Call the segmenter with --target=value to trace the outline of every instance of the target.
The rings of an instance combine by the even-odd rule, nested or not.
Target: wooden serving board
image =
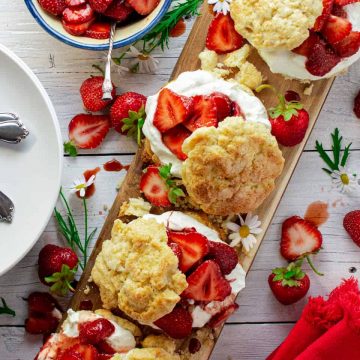
[[[302,96],[302,101],[310,116],[310,124],[304,140],[299,146],[288,148],[282,148],[285,164],[282,175],[277,179],[275,189],[263,204],[256,212],[262,222],[263,233],[259,235],[257,244],[249,254],[240,254],[239,261],[247,273],[248,272],[259,248],[292,175],[311,132],[332,85],[333,78],[315,82],[310,96]],[[88,281],[96,258],[101,249],[103,241],[110,239],[114,220],[118,218],[119,210],[123,202],[132,197],[138,197],[140,193],[138,187],[143,165],[142,160],[143,149],[139,148],[134,158],[126,177],[109,213],[90,258],[78,285],[77,290],[69,306],[75,310],[79,309],[82,300],[91,300],[93,304],[93,309],[101,308],[101,301],[97,287]],[[175,79],[182,72],[195,70],[200,68],[200,63],[197,56],[204,48],[208,26],[213,16],[205,2],[202,8],[201,14],[196,21],[185,46],[172,74],[171,79]],[[308,85],[295,80],[286,80],[281,75],[273,75],[254,49],[249,59],[262,73],[268,83],[273,85],[282,93],[291,89],[301,94]],[[193,359],[208,359],[222,329],[218,329],[203,346],[200,354],[196,354]],[[264,91],[259,97],[267,108],[275,104],[277,99],[270,91]]]

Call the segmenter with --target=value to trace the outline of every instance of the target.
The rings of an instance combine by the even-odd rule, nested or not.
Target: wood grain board
[[[310,124],[304,140],[299,146],[290,148],[282,148],[285,159],[285,165],[282,175],[277,179],[275,189],[267,199],[257,211],[262,223],[263,233],[258,236],[258,243],[249,254],[240,256],[239,261],[247,273],[248,272],[264,237],[283,194],[296,166],[324,102],[333,82],[333,78],[315,82],[310,96],[303,96],[303,103],[310,116]],[[71,302],[70,307],[78,310],[83,300],[91,299],[95,308],[101,308],[101,301],[97,287],[88,281],[97,255],[100,251],[103,241],[109,239],[114,220],[118,218],[119,210],[122,204],[130,198],[139,196],[138,184],[142,169],[142,147],[137,152],[131,166],[106,220],[87,266],[81,278],[76,292]],[[208,26],[212,18],[206,3],[202,9],[201,15],[194,24],[192,31],[172,74],[171,79],[175,79],[181,72],[199,69],[200,64],[197,55],[203,50]],[[279,75],[272,74],[266,65],[257,54],[254,49],[249,60],[257,66],[269,83],[273,85],[282,93],[290,89],[302,94],[307,85],[294,80],[287,80]],[[196,358],[208,359],[219,335],[221,328],[213,334],[215,338],[201,348],[201,358],[198,353]],[[267,108],[275,104],[276,99],[274,95],[269,92],[262,92],[259,97]],[[185,341],[182,346],[187,346]]]

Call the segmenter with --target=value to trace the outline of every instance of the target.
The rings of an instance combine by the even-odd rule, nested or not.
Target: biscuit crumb
[[[126,216],[132,216],[141,217],[149,213],[151,209],[152,205],[144,200],[144,199],[140,197],[138,198],[131,198],[126,202],[123,203],[120,209],[119,213],[119,217]]]
[[[201,69],[212,72],[211,71],[216,68],[218,61],[218,56],[216,52],[211,50],[205,49],[199,54],[199,58],[201,62]]]
[[[151,334],[153,335],[148,335],[142,342],[142,346],[145,348],[155,348],[153,347],[161,348],[170,353],[174,353],[176,348],[176,344],[174,340],[165,335],[155,335]]]
[[[263,80],[261,72],[251,63],[246,61],[240,66],[240,70],[235,76],[235,80],[241,84],[253,90],[254,90],[259,86],[261,85]]]
[[[245,62],[249,55],[251,50],[250,46],[246,43],[244,46],[239,49],[232,52],[226,55],[224,62],[224,64],[228,67],[236,67],[240,68],[243,63]]]
[[[304,92],[303,90],[304,95],[309,96],[311,95],[313,90],[314,84],[315,83],[310,84],[309,86],[305,87]]]

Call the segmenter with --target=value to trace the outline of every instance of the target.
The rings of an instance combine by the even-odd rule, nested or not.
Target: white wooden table
[[[321,140],[329,150],[329,133],[338,126],[346,142],[353,142],[349,165],[353,170],[360,171],[360,121],[352,113],[353,99],[360,87],[360,61],[347,74],[336,80],[305,150],[247,279],[247,286],[238,299],[240,308],[227,324],[212,356],[212,360],[234,359],[238,360],[263,359],[281,342],[301,313],[305,300],[293,305],[285,307],[275,300],[268,287],[267,278],[272,268],[285,264],[279,253],[280,226],[286,217],[296,214],[302,216],[311,202],[319,200],[329,202],[330,219],[321,227],[324,238],[324,248],[314,262],[326,275],[321,278],[309,272],[312,282],[309,295],[325,295],[343,279],[350,276],[349,269],[353,267],[360,269],[360,249],[350,241],[342,227],[344,213],[360,207],[360,191],[349,197],[332,190],[329,178],[320,168],[324,165],[314,150],[315,139]],[[104,53],[85,51],[69,47],[48,36],[36,23],[27,10],[22,0],[0,1],[0,42],[12,50],[28,64],[39,78],[50,95],[58,115],[64,139],[67,139],[67,125],[72,116],[83,111],[78,89],[83,80],[95,73],[92,64],[99,64],[104,57]],[[37,257],[40,249],[47,243],[63,243],[52,219],[42,236],[34,247],[20,263],[0,278],[0,294],[17,313],[16,318],[0,316],[0,360],[32,360],[42,342],[41,337],[24,334],[24,321],[27,315],[27,306],[23,298],[33,291],[38,290],[47,291],[46,287],[40,284],[37,274]],[[62,183],[66,187],[85,170],[100,166],[110,159],[116,158],[124,164],[129,164],[136,149],[133,142],[112,132],[101,147],[93,151],[82,152],[76,159],[65,157]],[[161,63],[156,74],[129,75],[121,79],[117,73],[113,76],[119,92],[133,90],[149,95],[158,90],[162,84],[168,80],[190,29],[180,38],[172,39],[171,50],[155,54]],[[126,172],[116,173],[101,171],[96,180],[97,191],[89,201],[91,227],[101,228],[107,213],[106,209],[111,205],[116,194],[116,186]],[[82,225],[82,214],[79,202],[74,199],[70,202],[74,207],[77,220]]]

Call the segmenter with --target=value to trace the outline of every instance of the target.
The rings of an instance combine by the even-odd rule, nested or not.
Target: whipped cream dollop
[[[349,57],[342,59],[332,70],[322,77],[312,75],[306,68],[305,65],[307,58],[303,56],[286,49],[271,50],[265,49],[258,49],[259,53],[268,65],[273,73],[279,73],[287,77],[305,80],[317,80],[325,78],[329,78],[346,70],[351,65],[360,59],[360,50],[355,54]],[[360,3],[355,3],[344,6],[344,8],[348,15],[348,19],[352,24],[352,31],[360,31]]]
[[[193,319],[193,324],[191,325],[195,328],[202,327],[210,320],[212,316],[221,311],[221,309],[233,303],[237,295],[245,286],[245,281],[246,273],[239,263],[238,263],[231,273],[224,277],[229,281],[232,291],[230,295],[222,301],[213,301],[209,303],[203,308],[198,305],[195,306],[191,314]],[[163,224],[172,230],[176,231],[180,231],[186,228],[195,228],[196,231],[206,237],[208,240],[218,242],[223,242],[216,231],[210,228],[188,215],[177,211],[171,211],[158,215],[148,214],[143,217],[146,219],[154,218],[158,223]]]
[[[221,92],[239,105],[244,114],[247,121],[260,122],[269,127],[271,126],[268,117],[267,112],[261,101],[255,96],[251,95],[242,89],[240,85],[235,82],[226,81],[217,77],[209,72],[201,70],[190,72],[184,72],[174,81],[169,83],[165,87],[180,95],[188,96],[203,95],[209,95],[214,92]],[[175,156],[166,146],[163,142],[161,133],[153,124],[154,117],[157,106],[159,93],[155,95],[147,98],[146,109],[146,119],[143,128],[143,132],[146,138],[150,141],[151,149],[156,156],[158,157],[162,164],[167,164],[171,163],[172,167],[171,171],[174,176],[181,177],[181,171],[182,161]]]

